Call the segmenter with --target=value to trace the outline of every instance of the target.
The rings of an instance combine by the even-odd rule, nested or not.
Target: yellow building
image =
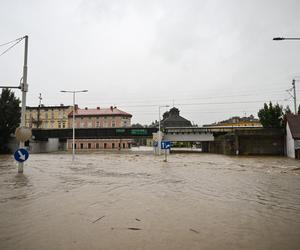
[[[215,123],[209,125],[205,125],[202,127],[237,127],[235,128],[244,127],[262,127],[262,125],[258,119],[254,118],[253,114],[248,117],[240,117],[236,116],[231,118],[230,119]]]
[[[74,106],[66,106],[62,105],[58,106],[46,106],[42,105],[39,107],[26,107],[26,126],[30,128],[43,128],[47,129],[56,128],[68,128],[68,116],[71,111],[72,111],[73,107]]]

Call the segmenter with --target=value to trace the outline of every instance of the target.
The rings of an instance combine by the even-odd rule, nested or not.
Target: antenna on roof
[[[39,93],[39,98],[38,96],[39,102],[39,106],[41,106],[42,98],[41,93]]]

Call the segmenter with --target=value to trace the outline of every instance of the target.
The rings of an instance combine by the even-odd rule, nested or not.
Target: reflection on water
[[[29,185],[29,180],[26,175],[22,174],[16,174],[14,177],[15,183],[14,181],[14,186],[15,190],[17,188],[25,187]]]
[[[282,157],[233,157],[209,154],[173,154],[168,157],[168,162],[163,162],[163,157],[154,156],[147,152],[118,153],[108,152],[77,155],[76,161],[72,163],[70,154],[46,154],[32,155],[24,168],[24,175],[16,174],[17,166],[11,156],[0,156],[0,249],[225,249],[300,249],[300,162]]]

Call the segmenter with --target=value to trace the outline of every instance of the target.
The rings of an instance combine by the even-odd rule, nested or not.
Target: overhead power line
[[[23,39],[23,37],[19,38],[18,38],[8,42],[1,44],[0,43],[0,47],[4,46],[9,44]]]
[[[22,38],[24,37],[20,38],[13,41],[17,41],[16,42],[4,51],[0,54],[0,56],[1,56],[6,53],[10,50],[20,42],[24,39]],[[12,42],[9,42],[5,44],[9,44]]]

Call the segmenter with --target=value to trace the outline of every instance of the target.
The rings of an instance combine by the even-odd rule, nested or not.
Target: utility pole
[[[292,82],[293,88],[293,92],[294,92],[293,96],[294,100],[294,104],[295,116],[297,114],[297,110],[296,95],[296,85],[295,84],[296,80],[294,78]]]
[[[21,126],[19,127],[25,127],[25,121],[26,103],[26,94],[28,90],[27,77],[27,67],[28,49],[28,35],[24,36],[25,41],[24,56],[23,75],[21,84],[22,98],[21,117]],[[23,173],[23,167],[24,163],[23,162],[19,162],[18,165],[18,173]],[[19,148],[23,148],[25,144],[25,143],[20,141],[19,146]]]
[[[42,96],[41,98],[41,93],[39,93],[39,98],[38,96],[39,100],[38,110],[37,123],[37,128],[39,128],[40,122],[40,111]]]

